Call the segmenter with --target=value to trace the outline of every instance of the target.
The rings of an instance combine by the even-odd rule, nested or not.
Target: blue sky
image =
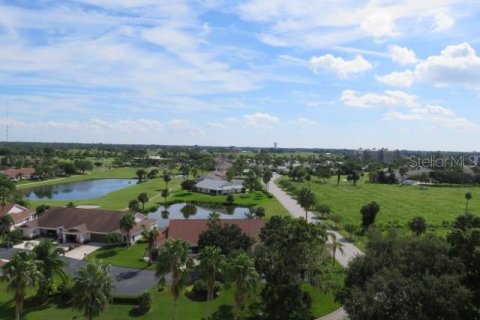
[[[10,0],[0,1],[0,125],[5,128],[7,121],[4,109],[9,108],[10,140],[29,141],[224,145],[269,147],[276,141],[282,147],[366,148],[377,147],[434,150],[478,150],[476,141],[480,131],[480,6],[477,0],[258,0],[236,1],[208,0],[185,1],[141,0]]]

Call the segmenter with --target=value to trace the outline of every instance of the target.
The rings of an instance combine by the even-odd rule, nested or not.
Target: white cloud
[[[262,113],[258,112],[253,114],[248,115],[244,115],[243,117],[246,121],[246,125],[248,126],[259,127],[267,127],[277,123],[280,122],[279,118],[275,116],[271,115],[267,113]]]
[[[352,74],[357,74],[362,73],[371,69],[372,65],[365,59],[360,55],[355,56],[355,58],[351,60],[345,60],[341,57],[335,57],[330,54],[322,56],[315,56],[310,59],[310,66],[315,73],[318,73],[322,70],[324,70],[336,73],[340,78],[345,78]]]
[[[473,48],[467,43],[461,43],[461,44],[449,46],[442,50],[441,54],[437,56],[430,56],[424,61],[416,65],[415,72],[415,78],[421,81],[429,82],[437,86],[458,85],[462,85],[476,88],[480,88],[480,59]]]
[[[373,36],[375,38],[379,39],[387,37],[393,37],[399,34],[395,29],[395,23],[393,18],[389,14],[378,12],[366,17],[364,21],[360,24],[360,28],[369,35]]]
[[[186,120],[180,119],[174,119],[169,122],[169,126],[174,129],[181,130],[190,128],[191,126],[190,122]]]
[[[208,124],[210,127],[222,129],[226,129],[228,127],[224,124],[219,122],[209,122]]]
[[[449,10],[442,9],[438,9],[434,14],[434,20],[432,24],[431,29],[433,32],[442,32],[448,30],[454,25],[455,21],[450,15],[448,11]]]
[[[383,119],[387,121],[417,121],[436,124],[446,127],[460,129],[477,129],[480,127],[478,125],[464,118],[458,117],[453,116],[453,113],[450,115],[439,114],[435,111],[431,112],[427,111],[423,112],[419,112],[403,113],[395,111],[390,111],[385,115]]]
[[[409,87],[412,85],[414,78],[414,74],[415,73],[410,70],[406,70],[402,72],[392,72],[392,73],[381,76],[375,76],[376,80],[382,83],[390,86],[401,87]]]
[[[301,118],[298,118],[296,122],[302,125],[314,125],[316,122],[312,120],[308,119],[304,117],[299,117]]]
[[[393,61],[403,65],[413,64],[417,62],[417,60],[416,55],[414,51],[405,47],[401,47],[396,45],[392,45],[390,46],[389,47],[389,52]]]
[[[341,95],[340,99],[345,105],[354,107],[363,108],[369,108],[379,106],[400,106],[413,107],[417,106],[417,97],[413,95],[410,95],[402,91],[386,90],[384,94],[377,94],[373,93],[359,94],[358,92],[351,90],[344,90]]]

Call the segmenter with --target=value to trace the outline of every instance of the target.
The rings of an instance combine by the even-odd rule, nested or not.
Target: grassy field
[[[164,200],[161,196],[161,192],[165,187],[165,183],[162,178],[156,178],[140,184],[134,184],[126,188],[109,193],[101,197],[83,200],[74,200],[75,205],[95,205],[107,210],[125,210],[128,206],[129,201],[136,198],[140,192],[145,192],[149,195],[150,201],[146,204],[146,208],[163,205]],[[17,185],[19,190],[28,188],[69,182],[73,182],[96,179],[115,178],[134,178],[135,174],[136,168],[118,168],[114,169],[101,169],[95,170],[88,174],[37,182],[29,182]],[[180,187],[181,179],[175,178],[169,182],[170,195],[167,199],[168,204],[180,202],[213,203],[224,203],[227,196],[217,196],[183,191]],[[275,198],[269,198],[262,192],[255,192],[253,193],[235,195],[235,204],[241,206],[263,206],[266,210],[266,216],[289,214]],[[51,206],[65,206],[69,201],[67,200],[35,200],[31,202],[31,209],[41,204],[47,204]]]
[[[449,229],[449,223],[454,220],[457,215],[464,212],[465,206],[464,194],[469,191],[474,195],[469,205],[469,212],[480,213],[480,187],[430,186],[407,186],[376,184],[371,184],[365,181],[359,181],[356,187],[343,180],[338,187],[336,183],[337,179],[333,177],[327,184],[314,181],[310,183],[311,189],[315,193],[318,203],[330,205],[334,213],[342,217],[342,224],[360,224],[360,211],[361,207],[371,201],[376,201],[382,208],[377,216],[376,225],[385,229],[392,226],[397,228],[402,232],[408,232],[407,224],[410,219],[416,216],[424,216],[429,226],[429,230],[440,235],[445,235]],[[310,186],[307,182],[293,184],[299,189]]]
[[[87,256],[87,260],[101,259],[102,260],[113,265],[118,266],[132,268],[142,269],[146,268],[147,269],[154,270],[155,266],[151,265],[149,266],[143,259],[147,247],[146,243],[138,243],[133,245],[126,250],[124,246],[109,246],[101,248],[95,251]]]
[[[108,320],[139,319],[171,320],[173,301],[169,290],[159,292],[153,287],[154,300],[153,307],[147,314],[140,316],[133,314],[136,306],[129,304],[110,304],[103,314],[95,319]],[[70,307],[61,307],[54,304],[50,304],[42,306],[29,307],[27,302],[22,319],[29,320],[60,319],[83,319],[81,312],[74,310]],[[315,316],[319,317],[329,313],[337,309],[340,305],[334,301],[334,296],[332,292],[324,293],[306,284],[303,288],[312,295],[313,301],[313,311]],[[198,320],[205,315],[206,303],[190,301],[183,293],[180,297],[178,311],[178,319],[185,320]],[[11,293],[6,292],[5,282],[0,283],[0,319],[5,320],[10,320],[14,319],[14,306]],[[233,291],[230,289],[224,289],[216,299],[211,302],[211,310],[216,311],[222,305],[232,305],[233,301]],[[251,302],[255,302],[258,298],[258,294],[251,298]],[[260,287],[257,292],[260,293]]]

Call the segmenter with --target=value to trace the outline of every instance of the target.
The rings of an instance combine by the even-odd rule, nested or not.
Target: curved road
[[[285,192],[274,183],[269,183],[269,190],[290,213],[292,216],[297,217],[305,218],[305,210],[293,199]],[[330,229],[328,233],[334,233],[338,241],[343,243],[344,255],[336,254],[336,260],[344,267],[346,267],[351,259],[358,255],[364,254],[355,246],[343,236],[339,233]],[[347,315],[344,309],[341,308],[336,311],[321,318],[318,320],[342,320],[347,319]],[[318,223],[318,219],[314,219],[314,214],[310,212],[308,214],[308,221],[314,223]],[[281,176],[275,173],[273,176],[273,181],[278,180]]]

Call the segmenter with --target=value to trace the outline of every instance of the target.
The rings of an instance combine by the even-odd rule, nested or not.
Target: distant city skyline
[[[476,138],[480,133],[480,48],[477,31],[480,27],[480,5],[474,0],[449,0],[427,1],[401,0],[385,1],[363,0],[320,1],[316,0],[176,1],[142,0],[92,0],[44,1],[0,0],[0,125],[11,141],[194,145],[272,147],[276,143],[281,147],[354,149],[387,147],[391,149],[469,151],[476,149]]]

